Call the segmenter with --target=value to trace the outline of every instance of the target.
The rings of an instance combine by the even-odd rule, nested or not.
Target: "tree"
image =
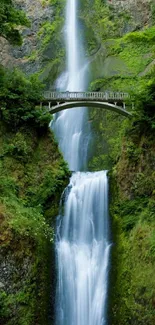
[[[47,128],[49,123],[51,119],[51,115],[47,111],[47,110],[39,107],[35,108],[37,103],[42,100],[42,92],[44,87],[35,75],[29,77],[25,77],[23,73],[15,69],[12,71],[7,70],[0,66],[0,119],[7,124],[8,124],[10,128],[15,129],[21,126],[26,124],[33,125],[34,128]]]

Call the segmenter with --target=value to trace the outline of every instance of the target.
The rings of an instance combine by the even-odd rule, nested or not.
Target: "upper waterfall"
[[[89,139],[89,126],[87,122],[87,108],[78,108],[71,111],[64,111],[56,115],[52,123],[52,127],[59,142],[59,145],[63,153],[65,160],[68,162],[70,170],[75,171],[81,170],[82,168],[86,168],[87,155],[87,151]],[[65,31],[66,43],[67,65],[66,69],[67,71],[67,83],[62,75],[59,80],[61,90],[76,91],[80,91],[85,90],[86,86],[86,69],[88,65],[86,61],[82,60],[83,61],[81,64],[82,49],[81,45],[78,40],[78,30],[77,7],[77,0],[68,0],[66,10],[66,18]]]
[[[67,40],[66,38],[67,50],[67,61],[68,81],[67,90],[72,91],[77,91],[81,90],[80,87],[80,81],[79,74],[80,70],[78,56],[78,40],[77,29],[78,31],[77,24],[77,17],[76,12],[77,8],[77,4],[75,0],[70,0],[67,2],[66,19],[66,32]]]

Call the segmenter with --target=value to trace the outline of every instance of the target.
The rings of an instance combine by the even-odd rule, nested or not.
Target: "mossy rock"
[[[40,74],[39,77],[40,80],[46,84],[46,88],[54,88],[55,86],[55,81],[62,72],[63,72],[64,68],[64,61],[59,58],[57,58],[57,59],[49,61],[48,63]]]
[[[1,246],[0,253],[1,257],[0,269],[1,279],[3,287],[0,293],[0,323],[11,325],[32,325],[37,323],[38,325],[47,324],[48,307],[49,296],[54,295],[54,284],[49,275],[49,270],[51,267],[51,247],[53,243],[55,220],[58,210],[61,195],[68,182],[70,174],[54,139],[53,133],[49,130],[36,130],[28,125],[12,131],[2,122],[0,122],[1,126],[0,143],[1,143],[0,158],[0,237]],[[51,315],[54,305],[49,307]],[[53,268],[50,272],[56,273]],[[39,300],[39,308],[36,302]]]

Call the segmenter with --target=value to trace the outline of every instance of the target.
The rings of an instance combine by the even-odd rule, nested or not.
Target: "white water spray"
[[[56,315],[56,325],[107,325],[106,308],[106,304],[108,280],[108,266],[110,246],[109,239],[108,208],[108,183],[106,171],[92,173],[86,172],[79,172],[73,173],[68,187],[65,192],[64,213],[59,216],[57,224],[57,233],[56,248],[58,264],[58,272],[57,295],[56,304],[57,308]],[[70,170],[79,171],[86,164],[87,156],[88,137],[85,134],[84,130],[87,123],[87,110],[82,108],[77,108],[69,111],[65,111],[56,116],[53,126],[56,135],[65,158],[69,164]],[[68,79],[66,89],[65,86],[65,78],[59,80],[61,84],[61,88],[72,91],[78,91],[85,90],[85,84],[86,62],[81,68],[81,56],[80,45],[78,41],[77,6],[77,0],[68,0],[66,12],[66,31],[67,39],[66,43],[67,51],[67,65]]]
[[[61,112],[56,117],[52,126],[55,134],[59,142],[59,145],[64,155],[65,160],[68,162],[70,170],[75,171],[79,170],[86,167],[87,153],[88,144],[89,140],[89,126],[87,122],[87,108],[74,108],[74,109]],[[66,40],[67,62],[67,73],[68,79],[65,85],[66,78],[62,77],[59,81],[60,89],[70,91],[81,91],[85,90],[86,84],[86,67],[89,65],[83,62],[84,65],[80,64],[81,61],[80,58],[82,55],[82,50],[78,41],[78,36],[77,9],[77,0],[67,0],[66,17]]]
[[[56,246],[58,257],[58,276],[57,309],[57,325],[101,325],[106,324],[106,299],[107,295],[108,271],[109,252],[110,248],[109,237],[108,212],[108,185],[106,172],[85,173],[77,172],[71,178],[69,186],[70,191],[65,204],[65,212],[63,218],[60,217],[57,230],[57,242]]]

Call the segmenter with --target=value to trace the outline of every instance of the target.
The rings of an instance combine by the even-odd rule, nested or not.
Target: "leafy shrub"
[[[143,42],[154,43],[155,41],[155,26],[152,26],[154,27],[144,29],[143,31],[132,32],[127,34],[124,38],[125,40],[135,42]]]
[[[34,128],[47,126],[51,119],[50,114],[44,109],[36,106],[38,102],[42,100],[42,94],[43,86],[36,76],[32,76],[27,78],[19,71],[15,69],[11,72],[9,71],[5,71],[1,66],[0,71],[0,79],[1,77],[0,86],[0,109],[1,117],[3,121],[10,125],[10,127],[16,128],[25,123],[28,123],[34,126]]]
[[[7,195],[7,194],[9,190],[12,196],[16,194],[17,194],[18,190],[18,187],[16,183],[15,184],[15,179],[13,177],[9,176],[5,176],[1,175],[0,178],[0,195],[1,197]]]

